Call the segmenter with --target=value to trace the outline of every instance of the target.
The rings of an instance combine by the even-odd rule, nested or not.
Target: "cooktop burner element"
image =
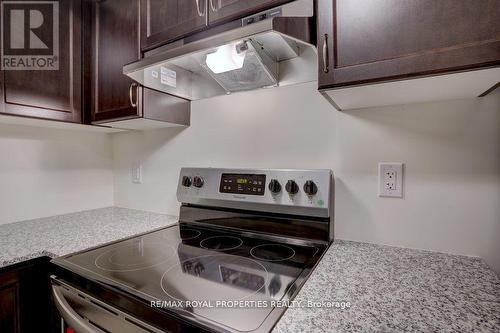
[[[111,249],[99,255],[95,260],[95,266],[101,270],[113,272],[125,272],[141,270],[159,265],[169,260],[173,249],[169,246],[162,243],[145,243],[141,239],[141,241]]]
[[[194,239],[200,236],[201,234],[201,232],[197,230],[191,229],[184,228],[180,229],[180,238],[184,241]]]
[[[200,243],[200,246],[205,249],[211,250],[222,251],[232,250],[240,247],[244,243],[240,238],[232,236],[213,236],[202,240]]]
[[[295,251],[290,247],[285,245],[277,244],[263,244],[254,247],[250,250],[250,254],[255,258],[260,260],[271,261],[281,261],[290,259],[295,256]]]

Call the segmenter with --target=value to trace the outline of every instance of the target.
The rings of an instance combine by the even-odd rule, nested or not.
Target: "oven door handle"
[[[64,297],[64,296],[60,289],[63,287],[52,285],[52,290],[56,307],[66,323],[78,333],[104,333],[103,331],[93,326],[89,323],[84,320],[73,310]]]

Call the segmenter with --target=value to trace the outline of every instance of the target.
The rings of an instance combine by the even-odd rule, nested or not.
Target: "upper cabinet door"
[[[60,0],[58,4],[58,44],[56,39],[52,46],[58,45],[59,49],[57,60],[60,67],[56,70],[6,70],[2,72],[2,83],[3,91],[2,98],[3,110],[0,111],[9,114],[79,123],[82,123],[82,95],[81,91],[82,69],[82,26],[81,22],[82,4],[80,0]],[[43,35],[41,43],[44,43],[47,36]],[[41,49],[51,48],[45,45]]]
[[[92,121],[97,122],[109,119],[133,116],[138,115],[137,98],[137,88],[132,79],[123,74],[122,69],[123,65],[139,60],[141,55],[139,34],[140,28],[139,18],[140,6],[140,0],[107,0],[94,3],[92,7],[92,78]]]
[[[500,64],[500,6],[498,0],[438,0],[318,0],[318,43],[319,65],[319,88],[329,88],[413,77],[482,67]]]
[[[205,28],[207,23],[207,4],[206,0],[141,0],[141,46],[143,50],[150,49],[154,47],[182,37],[191,33]]]
[[[291,0],[208,0],[209,8],[209,24],[212,24],[224,22],[240,18],[277,6],[290,1]]]

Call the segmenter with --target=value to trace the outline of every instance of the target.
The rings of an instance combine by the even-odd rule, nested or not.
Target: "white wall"
[[[452,253],[483,256],[500,273],[500,93],[480,99],[337,112],[315,91],[316,83],[252,92],[200,101],[192,103],[192,126],[183,130],[171,129],[113,135],[115,205],[175,214],[179,211],[175,193],[179,169],[183,166],[290,168],[332,168],[336,177],[336,238],[435,250]],[[406,162],[405,199],[381,198],[377,197],[377,164],[381,161]],[[143,162],[144,184],[131,184],[130,167]]]
[[[113,186],[111,140],[107,134],[13,125],[0,124],[0,224],[108,206],[113,205]]]

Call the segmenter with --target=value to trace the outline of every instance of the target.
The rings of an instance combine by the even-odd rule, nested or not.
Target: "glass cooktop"
[[[305,268],[314,266],[324,249],[319,247],[286,244],[248,236],[235,232],[223,231],[191,226],[177,225],[98,248],[56,259],[55,263],[92,280],[113,286],[127,292],[179,314],[186,314],[200,321],[239,331],[251,331],[257,329],[274,308],[269,306],[271,300],[288,300],[293,297],[305,278],[303,273]],[[243,307],[239,301],[249,301]]]

